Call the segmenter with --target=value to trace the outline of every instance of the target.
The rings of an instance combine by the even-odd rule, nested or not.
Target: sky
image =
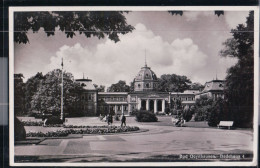
[[[78,36],[68,39],[64,33],[56,31],[55,36],[47,37],[43,30],[36,33],[28,32],[30,43],[26,44],[19,44],[15,43],[14,52],[14,72],[23,74],[26,80],[38,72],[45,74],[54,69],[61,68],[61,58],[64,58],[64,69],[73,74],[75,79],[82,78],[84,73],[85,78],[91,79],[95,84],[108,86],[121,80],[125,80],[128,85],[133,80],[145,63],[145,54],[146,56],[147,64],[156,74],[158,78],[163,74],[170,74],[185,75],[193,82],[198,82],[202,84],[215,78],[224,79],[228,68],[235,64],[237,60],[232,58],[224,58],[219,55],[220,50],[224,48],[222,43],[227,39],[232,37],[230,30],[240,24],[245,23],[247,17],[250,12],[229,11],[225,11],[225,14],[218,17],[213,11],[203,12],[184,11],[182,16],[173,16],[167,12],[163,11],[154,12],[150,11],[143,12],[137,11],[126,14],[127,23],[135,27],[132,33],[124,35],[120,35],[120,41],[116,43],[107,38],[102,39],[92,38],[87,38],[83,35],[76,34]]]

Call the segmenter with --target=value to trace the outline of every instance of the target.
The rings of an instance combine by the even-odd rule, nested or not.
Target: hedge
[[[15,141],[25,140],[26,138],[26,132],[23,124],[16,116],[14,119],[14,129]]]
[[[139,111],[136,115],[136,121],[141,122],[157,122],[158,120],[158,119],[154,113],[153,112],[145,111]]]
[[[59,124],[57,125],[62,124],[63,124],[63,121],[59,118],[61,117],[56,116],[52,116],[48,118],[45,124],[47,125],[45,126],[50,125],[54,125]]]

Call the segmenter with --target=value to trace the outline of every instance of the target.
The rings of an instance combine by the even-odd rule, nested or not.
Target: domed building
[[[130,113],[135,110],[146,110],[156,112],[154,113],[161,112],[165,112],[165,108],[169,106],[170,101],[170,94],[167,92],[159,92],[158,89],[158,79],[156,75],[146,63],[145,62],[145,66],[141,68],[134,80],[134,92],[129,93],[128,96],[128,108]]]
[[[134,79],[134,90],[131,92],[97,92],[90,79],[80,79],[76,81],[83,85],[85,91],[82,95],[85,105],[84,109],[90,112],[85,113],[95,113],[96,115],[112,113],[113,114],[121,114],[128,115],[132,112],[136,110],[145,110],[150,111],[156,113],[161,113],[168,112],[175,105],[170,103],[178,99],[182,100],[182,105],[184,106],[188,105],[189,106],[195,104],[195,95],[200,93],[199,91],[191,90],[187,90],[182,93],[172,92],[159,92],[158,87],[159,81],[154,71],[145,63],[144,67],[141,68],[137,74]]]
[[[152,71],[150,67],[146,66],[148,65],[146,63],[145,66],[141,68],[141,69],[138,73],[134,80],[134,91],[137,92],[143,92],[156,91],[158,86],[158,80],[156,74]]]

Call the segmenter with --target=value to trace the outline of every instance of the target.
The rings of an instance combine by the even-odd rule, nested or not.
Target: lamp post
[[[61,67],[62,65],[61,74],[61,80],[62,78],[61,85],[61,114],[60,118],[63,122],[63,114],[64,116],[63,111],[63,57],[62,60]]]

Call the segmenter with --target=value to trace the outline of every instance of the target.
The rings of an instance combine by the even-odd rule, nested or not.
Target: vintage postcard
[[[10,165],[15,166],[215,166],[253,166],[257,164],[258,103],[259,83],[259,8],[251,6],[245,7],[178,7],[9,7],[9,77],[10,107],[9,111],[10,131]]]

